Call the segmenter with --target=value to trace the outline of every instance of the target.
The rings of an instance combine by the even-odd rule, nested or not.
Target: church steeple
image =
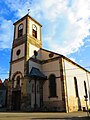
[[[42,25],[37,21],[27,14],[28,15],[26,15],[12,25],[14,25],[14,37],[12,47],[11,55],[10,70],[10,74],[9,78],[14,81],[15,78],[16,80],[18,75],[19,77],[20,73],[23,78],[28,72],[28,68],[27,66],[28,62],[28,59],[34,55],[34,51],[36,50],[37,52],[41,47],[42,49],[42,42],[41,33],[41,29]]]
[[[34,19],[27,14],[27,15],[22,18],[16,22],[14,24],[14,33],[13,48],[14,48],[24,43],[25,43],[25,48],[26,46],[25,51],[26,53],[24,54],[28,57],[30,57],[33,55],[31,54],[30,53],[30,44],[34,46],[32,47],[41,48],[42,46],[42,42],[41,33],[41,29],[42,25]],[[27,52],[26,50],[27,47]]]

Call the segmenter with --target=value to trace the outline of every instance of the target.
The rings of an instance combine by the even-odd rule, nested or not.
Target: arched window
[[[20,76],[17,76],[16,82],[17,80],[17,86],[20,86]]]
[[[33,24],[32,29],[32,36],[36,38],[37,38],[37,29],[36,25]]]
[[[50,97],[56,97],[56,76],[53,74],[52,73],[49,77],[49,83],[50,93]]]
[[[21,37],[23,34],[23,24],[20,24],[18,27],[18,37]]]
[[[79,97],[78,88],[77,79],[78,78],[74,77],[74,81],[75,87],[76,97]]]
[[[85,96],[88,97],[87,90],[86,82],[84,80],[84,86],[85,92]]]

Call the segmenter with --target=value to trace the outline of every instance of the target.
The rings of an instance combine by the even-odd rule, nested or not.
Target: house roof
[[[39,78],[44,79],[48,78],[37,68],[33,67],[32,68],[29,74],[30,77]]]

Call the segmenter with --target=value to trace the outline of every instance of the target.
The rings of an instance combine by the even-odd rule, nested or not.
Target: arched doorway
[[[12,80],[12,110],[20,110],[21,102],[21,89],[22,77],[22,73],[18,71],[13,75]]]

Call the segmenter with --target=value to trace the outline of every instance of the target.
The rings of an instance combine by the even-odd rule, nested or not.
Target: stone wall
[[[44,111],[66,111],[64,102],[60,100],[61,101],[44,101],[44,102],[43,105],[44,103],[43,109],[44,107]]]
[[[86,107],[86,103],[84,99],[82,98],[74,97],[70,96],[69,100],[68,98],[69,104],[68,103],[69,112],[75,111],[79,111],[82,110],[84,110],[82,109]]]
[[[31,95],[29,94],[25,96],[22,96],[21,101],[21,111],[31,111],[32,110],[31,107]]]

